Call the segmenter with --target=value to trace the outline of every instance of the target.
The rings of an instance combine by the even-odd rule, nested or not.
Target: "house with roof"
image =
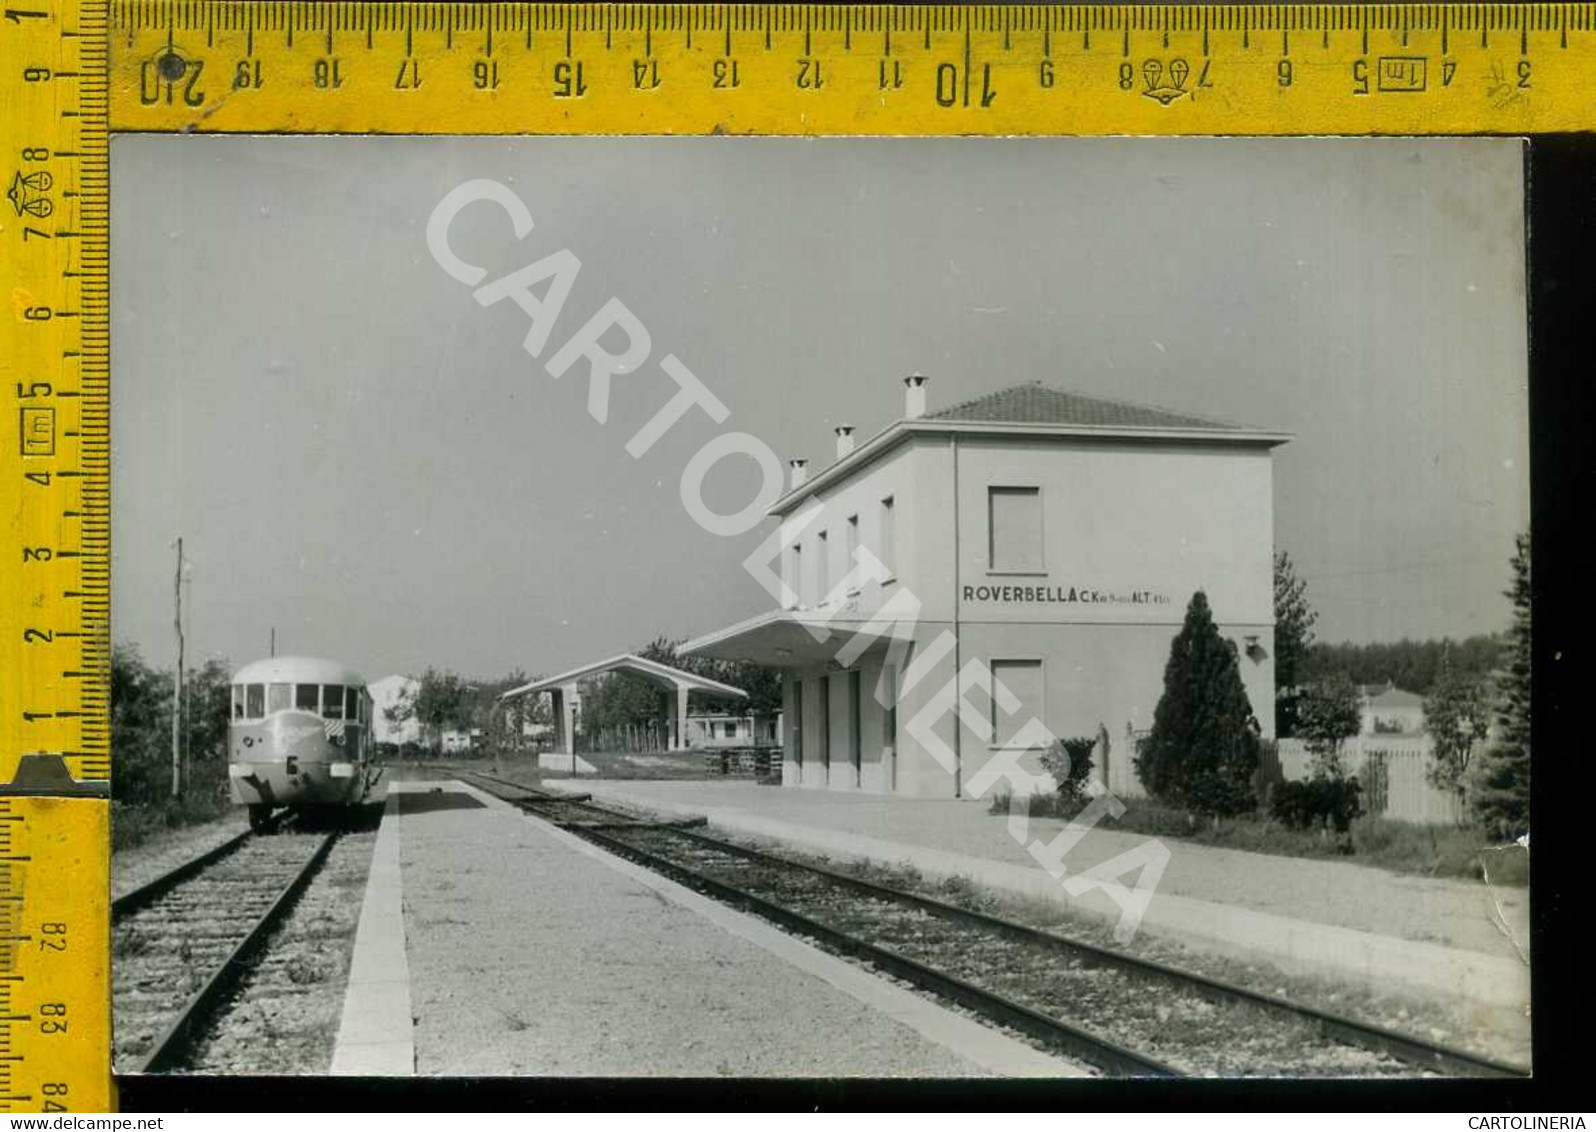
[[[1383,685],[1361,685],[1357,687],[1359,702],[1361,735],[1391,734],[1414,735],[1422,733],[1425,729],[1424,700],[1420,695],[1400,688],[1389,682]]]
[[[981,772],[1004,747],[1026,747],[1024,726],[1035,717],[1058,737],[1101,736],[1096,774],[1118,793],[1135,794],[1132,738],[1151,726],[1171,645],[1194,591],[1205,591],[1221,633],[1236,644],[1244,684],[1263,735],[1274,729],[1272,453],[1288,434],[1031,384],[1018,385],[943,408],[928,410],[926,377],[905,378],[904,415],[856,446],[851,427],[839,427],[835,460],[812,476],[801,459],[771,513],[783,522],[779,569],[785,587],[782,607],[688,641],[682,651],[776,667],[784,673],[784,785],[952,798],[978,795],[992,785]],[[984,708],[989,731],[974,713],[941,710],[955,673],[984,671],[1009,694],[995,697],[993,686],[964,688],[966,700]],[[850,568],[866,547],[885,568],[866,579]],[[1038,767],[1032,750],[1020,765]]]

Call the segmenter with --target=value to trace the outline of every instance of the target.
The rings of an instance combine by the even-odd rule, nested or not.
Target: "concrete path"
[[[635,867],[460,783],[394,782],[377,852],[396,851],[404,912],[396,923],[389,894],[367,895],[373,917],[362,916],[356,958],[335,1069],[374,1073],[406,1073],[393,1049],[385,1069],[373,1053],[362,1061],[360,1018],[387,1018],[392,1042],[410,1039],[416,1074],[664,1075],[679,1076],[1072,1076],[1081,1071],[747,917]],[[369,970],[391,974],[396,939],[405,959],[408,1026],[398,1027],[392,990],[375,977],[357,982],[362,954],[372,955]]]
[[[1416,990],[1502,1005],[1528,1003],[1528,970],[1514,943],[1528,948],[1528,900],[1523,888],[1490,888],[1482,883],[1404,876],[1363,866],[1229,850],[1165,839],[1170,857],[1142,926],[1207,949],[1252,958],[1266,957],[1290,972],[1396,981]],[[703,814],[719,829],[768,837],[817,852],[915,867],[932,876],[961,876],[1016,895],[1059,902],[1100,917],[1118,918],[1119,908],[1100,894],[1073,901],[1009,833],[1006,819],[989,814],[983,802],[914,799],[714,781],[547,781],[549,788],[574,789],[675,814]],[[1070,849],[1065,864],[1078,873],[1144,843],[1147,837],[1098,826]],[[1047,841],[1064,827],[1058,819],[1033,819],[1028,837]]]

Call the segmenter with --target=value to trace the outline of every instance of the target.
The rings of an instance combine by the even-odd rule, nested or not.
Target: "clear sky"
[[[173,540],[182,533],[193,569],[186,591],[189,656],[261,657],[275,625],[279,651],[341,657],[373,676],[435,665],[489,678],[515,667],[546,673],[668,636],[694,635],[766,609],[770,601],[739,566],[761,535],[716,539],[687,518],[677,495],[682,466],[719,428],[695,412],[638,462],[623,447],[676,388],[653,362],[672,351],[732,410],[728,425],[762,437],[780,454],[829,463],[837,422],[868,434],[902,413],[902,374],[926,372],[932,408],[1027,379],[1296,433],[1275,455],[1275,537],[1307,578],[1321,639],[1369,641],[1504,629],[1511,536],[1529,522],[1521,147],[1511,140],[1304,141],[229,138],[124,135],[113,142],[114,636],[170,663]],[[638,315],[654,340],[650,365],[617,381],[607,425],[589,418],[582,370],[556,382],[521,349],[528,318],[509,302],[483,309],[431,260],[423,235],[433,205],[460,181],[483,176],[509,183],[530,206],[537,228],[519,244],[496,208],[477,205],[455,224],[455,246],[494,277],[567,247],[583,266],[544,359],[612,295]],[[729,511],[752,493],[727,460],[706,497]]]

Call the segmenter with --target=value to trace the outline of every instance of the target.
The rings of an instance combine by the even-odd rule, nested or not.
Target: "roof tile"
[[[1244,426],[1189,414],[1051,388],[1037,383],[1026,383],[983,395],[925,415],[926,420],[1050,424],[1110,427],[1167,428],[1248,431]]]

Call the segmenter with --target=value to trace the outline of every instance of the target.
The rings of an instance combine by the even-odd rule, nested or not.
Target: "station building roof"
[[[996,436],[1110,438],[1271,448],[1292,440],[1292,435],[1116,399],[1093,396],[1028,382],[983,395],[920,416],[895,420],[849,453],[781,496],[770,508],[770,515],[784,515],[822,488],[846,479],[914,435],[957,433]]]

